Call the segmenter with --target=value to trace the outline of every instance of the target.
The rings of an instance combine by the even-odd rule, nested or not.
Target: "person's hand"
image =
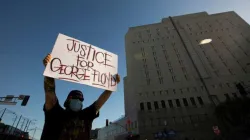
[[[46,67],[46,66],[51,60],[51,54],[49,54],[43,59],[43,63],[45,67]]]
[[[121,75],[117,74],[115,75],[115,79],[118,85],[120,82],[120,76]]]

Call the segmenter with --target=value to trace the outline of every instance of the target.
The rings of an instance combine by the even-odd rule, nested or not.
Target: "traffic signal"
[[[26,106],[27,103],[30,97],[29,95],[26,95],[23,100],[21,104],[21,106]]]
[[[241,95],[247,95],[247,93],[244,88],[241,84],[242,83],[238,83],[237,85],[236,83],[236,86]]]

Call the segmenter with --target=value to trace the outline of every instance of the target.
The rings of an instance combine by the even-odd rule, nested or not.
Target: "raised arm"
[[[112,92],[113,91],[105,90],[100,96],[96,102],[96,104],[95,105],[97,110],[99,111],[99,110],[109,98]],[[117,83],[117,85],[120,81],[120,76],[117,74],[115,79]]]
[[[45,107],[46,111],[47,111],[53,108],[57,101],[56,95],[55,92],[55,82],[54,78],[46,77],[45,75],[44,79],[44,83],[45,97]],[[45,66],[49,63],[51,59],[51,55],[49,55],[51,54],[47,55],[43,61],[44,66]]]

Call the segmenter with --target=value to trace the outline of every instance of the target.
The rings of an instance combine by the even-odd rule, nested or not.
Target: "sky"
[[[130,27],[143,25],[161,22],[161,19],[167,17],[206,11],[210,14],[230,11],[234,11],[242,17],[246,21],[250,24],[250,15],[249,0],[76,0],[72,1],[66,0],[7,0],[0,0],[0,78],[0,96],[13,95],[17,96],[23,94],[32,96],[31,97],[26,107],[22,107],[19,101],[16,106],[10,106],[0,105],[0,110],[6,108],[30,119],[37,119],[36,124],[30,126],[30,128],[37,127],[43,129],[44,119],[43,106],[45,99],[43,84],[43,74],[44,68],[42,61],[45,56],[52,51],[58,33],[64,34],[99,47],[118,55],[118,71],[122,79],[126,75],[125,40],[125,35]],[[105,119],[114,120],[124,115],[124,103],[123,80],[121,80],[117,91],[113,93],[111,97],[101,109],[99,118],[94,121],[93,128],[99,128],[105,126]],[[103,90],[88,86],[59,80],[56,80],[56,94],[62,106],[70,90],[77,89],[83,91],[85,99],[84,106],[86,107],[98,99]],[[12,124],[14,115],[6,113],[3,118],[3,123]],[[39,139],[42,131],[36,131],[35,138]]]

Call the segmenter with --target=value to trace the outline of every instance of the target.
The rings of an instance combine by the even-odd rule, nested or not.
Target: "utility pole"
[[[18,116],[16,115],[15,119],[12,125],[11,130],[12,130],[16,121]],[[10,132],[11,134],[11,131]]]
[[[33,134],[32,139],[33,140],[34,138],[34,137],[37,127],[36,127]]]
[[[24,129],[24,132],[26,132],[26,130],[31,121],[32,120],[28,120]]]
[[[5,108],[0,118],[0,122],[2,122],[2,118],[6,110],[6,108]]]
[[[24,118],[23,122],[20,129],[21,131],[23,127],[26,119]]]
[[[22,117],[22,115],[21,115],[17,124],[13,133],[13,135],[16,130],[20,121]]]

